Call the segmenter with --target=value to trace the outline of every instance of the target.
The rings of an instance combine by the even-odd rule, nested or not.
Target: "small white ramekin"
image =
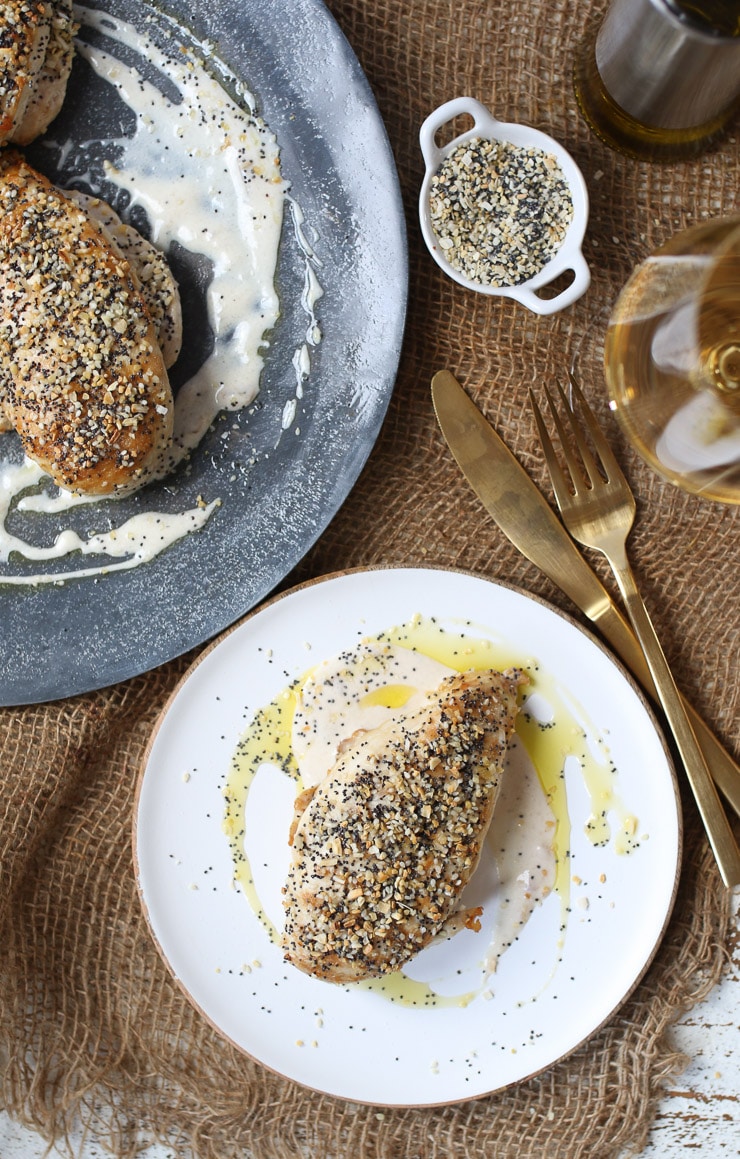
[[[493,296],[509,297],[518,301],[536,314],[549,315],[571,304],[585,292],[590,283],[590,272],[581,250],[589,213],[588,193],[582,174],[572,157],[557,141],[540,131],[524,125],[498,122],[480,102],[472,98],[460,97],[445,103],[428,116],[420,128],[420,143],[426,170],[420,193],[419,212],[422,235],[433,258],[447,275],[469,290]],[[474,138],[483,138],[507,142],[517,147],[538,149],[555,156],[568,184],[573,204],[573,216],[562,245],[538,273],[526,281],[513,286],[491,286],[470,280],[453,267],[446,258],[431,222],[430,201],[431,182],[444,160],[458,145]],[[435,142],[436,133],[446,124],[463,113],[473,118],[473,126],[440,149]],[[573,279],[561,292],[550,298],[542,297],[536,292],[554,281],[567,271],[572,271]]]

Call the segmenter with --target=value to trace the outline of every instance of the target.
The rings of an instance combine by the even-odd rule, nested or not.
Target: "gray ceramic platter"
[[[350,46],[320,0],[198,0],[157,7],[127,0],[106,0],[103,9],[136,25],[145,21],[151,36],[173,21],[246,86],[280,146],[282,170],[320,258],[323,295],[315,309],[323,338],[312,354],[312,368],[291,427],[282,430],[281,417],[297,389],[292,358],[306,331],[306,318],[300,304],[306,259],[286,215],[277,272],[282,317],[270,338],[257,406],[215,422],[184,470],[115,505],[118,522],[144,508],[174,512],[196,505],[199,496],[223,500],[206,525],[142,566],[97,577],[31,586],[0,583],[0,704],[47,702],[107,686],[151,669],[210,639],[253,607],[279,584],[320,536],[351,490],[377,438],[395,382],[403,331],[408,273],[404,220],[396,170],[375,100]],[[115,93],[78,56],[62,112],[43,139],[28,149],[29,160],[62,186],[74,183],[59,141],[85,142],[92,174],[105,155],[105,139],[121,129],[122,115]],[[203,271],[185,261],[177,271],[182,293],[186,338],[182,356],[171,373],[174,389],[196,369],[208,348]],[[61,517],[11,511],[7,524],[52,543]],[[64,520],[90,535],[111,505],[97,504],[65,513]],[[0,436],[0,460],[20,460],[20,447],[13,433]],[[12,555],[2,574],[29,574],[30,563]],[[126,205],[102,184],[102,194],[126,217]]]

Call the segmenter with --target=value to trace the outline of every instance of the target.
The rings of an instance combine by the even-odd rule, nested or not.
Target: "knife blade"
[[[532,479],[452,374],[444,369],[432,378],[432,398],[437,420],[453,457],[490,516],[518,550],[552,580],[591,621],[656,703],[658,698],[649,669],[633,630]],[[740,768],[696,711],[686,702],[691,721],[715,783],[740,817]]]

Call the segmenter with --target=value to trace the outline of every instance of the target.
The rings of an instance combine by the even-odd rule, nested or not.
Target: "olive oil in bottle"
[[[574,70],[575,90],[581,112],[595,133],[611,147],[635,157],[656,160],[669,160],[696,155],[719,134],[740,106],[740,0],[614,0],[599,29],[586,38],[577,55]]]

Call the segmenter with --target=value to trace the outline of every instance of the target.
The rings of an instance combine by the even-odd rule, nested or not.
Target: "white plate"
[[[134,847],[139,887],[150,926],[166,963],[191,1000],[223,1035],[269,1068],[314,1089],[356,1101],[388,1105],[429,1105],[477,1097],[533,1075],[573,1050],[607,1020],[640,980],[662,936],[675,896],[681,849],[680,811],[673,771],[655,721],[631,680],[595,640],[566,617],[525,593],[464,573],[423,569],[381,569],[341,574],[297,589],[260,608],[208,651],[187,674],[160,719],[141,774],[134,824]],[[614,841],[596,848],[583,832],[591,807],[578,766],[566,765],[565,783],[571,828],[568,913],[556,890],[539,906],[485,988],[468,1004],[426,1009],[396,1004],[380,993],[318,981],[287,965],[242,891],[233,885],[234,865],[223,827],[225,785],[236,746],[254,714],[310,667],[379,632],[408,622],[417,614],[435,619],[443,629],[486,639],[535,661],[579,722],[590,749],[607,751],[615,766],[619,800],[636,819],[637,848],[627,855],[617,852]],[[279,909],[279,887],[287,862],[287,825],[295,785],[276,771],[256,803],[260,823],[248,851],[267,911]],[[441,986],[454,989],[455,955],[465,956],[464,938],[482,937],[466,931],[447,942],[447,976]]]

